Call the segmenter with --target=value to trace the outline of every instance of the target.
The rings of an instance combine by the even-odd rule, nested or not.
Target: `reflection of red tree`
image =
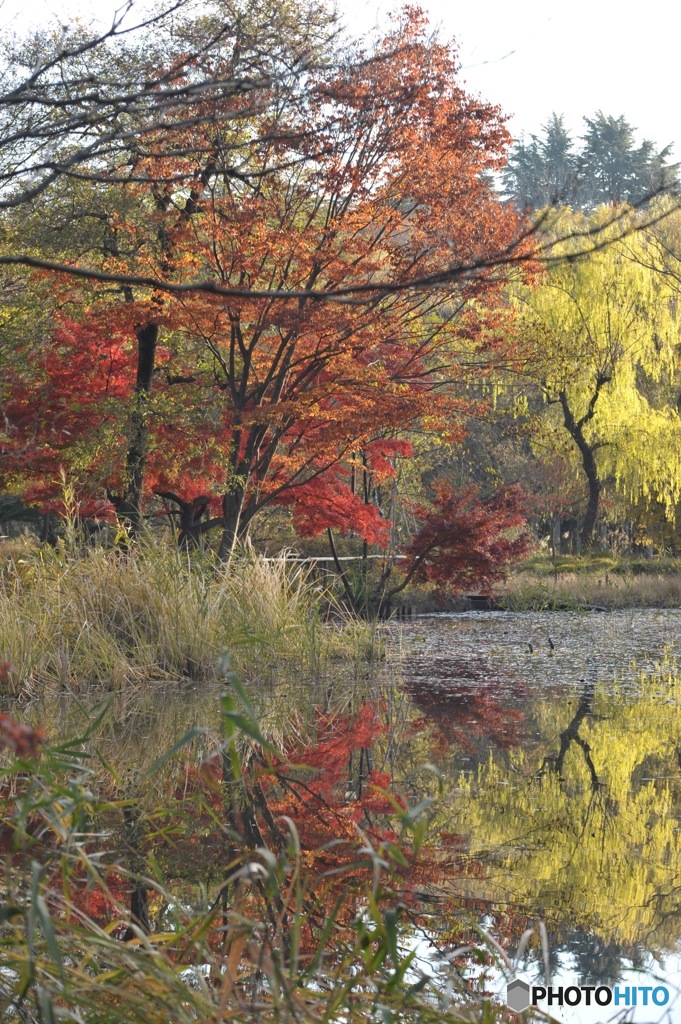
[[[400,839],[400,827],[394,813],[407,808],[401,796],[387,796],[392,787],[390,775],[374,769],[371,752],[379,739],[389,731],[382,706],[366,702],[356,715],[330,717],[317,711],[314,743],[296,745],[286,752],[289,764],[277,765],[269,781],[270,807],[275,814],[289,816],[295,823],[300,839],[309,890],[305,943],[314,946],[315,932],[323,923],[332,905],[341,900],[338,925],[348,925],[362,908],[373,869],[365,853],[358,856],[358,848],[369,840],[376,849],[383,842],[401,850],[390,877],[384,877],[383,899],[389,904],[403,906],[414,922],[425,926],[430,918],[433,891],[448,879],[481,868],[465,858],[466,838],[457,834],[441,831],[415,855],[405,838]],[[303,774],[290,767],[294,763],[307,765]]]
[[[390,775],[373,768],[372,748],[378,738],[387,731],[379,704],[363,703],[356,714],[330,716],[317,708],[311,730],[314,740],[288,743],[281,757],[267,760],[256,749],[243,770],[236,808],[236,827],[246,839],[253,826],[272,849],[282,848],[286,826],[282,820],[286,815],[295,824],[304,861],[315,873],[353,864],[361,837],[358,827],[374,843],[397,838],[394,830],[387,824],[388,816],[404,805],[400,798],[386,795],[391,785]],[[220,824],[225,802],[221,756],[216,754],[198,766],[186,766],[182,783],[175,788],[173,798],[182,815],[175,815],[163,831],[174,843],[164,851],[180,875],[190,862],[193,871],[201,864],[208,873],[224,864],[225,838]],[[187,847],[192,847],[191,858],[187,861]]]
[[[394,813],[395,805],[385,793],[391,785],[390,775],[376,770],[373,766],[371,752],[374,742],[389,728],[381,719],[381,706],[366,702],[355,715],[330,716],[317,709],[314,727],[315,743],[298,743],[286,749],[286,761],[273,765],[273,773],[265,780],[266,792],[271,795],[270,806],[274,814],[290,816],[296,825],[303,850],[318,869],[327,869],[354,861],[358,835],[357,826],[361,826],[374,842],[396,838],[393,830],[379,824],[383,816]],[[295,764],[306,766],[303,771],[292,769]],[[396,797],[397,807],[404,803]]]
[[[400,838],[400,812],[407,808],[403,799],[394,793],[390,775],[376,768],[382,738],[389,730],[381,703],[364,702],[355,714],[330,715],[317,708],[308,739],[289,743],[282,757],[268,761],[257,753],[243,773],[234,826],[247,840],[255,834],[269,848],[283,853],[289,827],[286,818],[294,824],[300,846],[299,865],[305,896],[302,949],[313,949],[331,909],[336,906],[338,928],[351,927],[361,909],[374,875],[368,844],[390,860],[386,848],[400,849],[390,874],[385,873],[382,897],[389,905],[401,904],[420,923],[424,906],[430,910],[433,892],[453,877],[480,872],[481,866],[466,856],[467,839],[455,833],[439,832],[414,855],[408,836]],[[188,769],[183,785],[174,794],[183,801],[182,821],[174,828],[172,845],[159,854],[171,872],[182,878],[190,865],[192,877],[203,868],[210,875],[225,865],[226,839],[219,825],[224,797],[220,756],[211,758],[199,768]],[[253,891],[250,898],[257,902],[259,896]],[[164,835],[171,834],[164,824]]]
[[[102,927],[125,918],[132,886],[130,880],[122,876],[113,869],[103,871],[104,889],[96,879],[86,883],[83,871],[77,872],[76,877],[71,879],[70,894],[72,905],[79,913]],[[125,923],[120,924],[120,935],[125,931]]]
[[[501,699],[493,693],[482,690],[478,692],[460,691],[453,689],[443,690],[422,686],[410,692],[413,702],[422,714],[413,724],[415,730],[432,728],[436,754],[445,754],[452,746],[471,754],[487,743],[491,743],[498,748],[507,749],[518,745],[521,739],[524,716],[521,711],[506,707]]]
[[[281,865],[294,862],[286,817],[294,824],[300,843],[298,869],[303,892],[302,952],[315,949],[330,914],[335,912],[335,936],[341,944],[353,930],[374,882],[374,868],[369,849],[372,845],[393,870],[381,870],[381,887],[376,897],[384,907],[401,905],[417,923],[428,924],[422,909],[432,910],[433,894],[462,873],[478,874],[483,868],[465,857],[465,840],[457,834],[441,832],[415,852],[408,836],[401,836],[404,801],[391,793],[391,776],[373,766],[389,728],[382,704],[366,702],[353,714],[333,716],[316,710],[309,741],[290,743],[281,758],[268,760],[256,745],[238,783],[225,784],[220,755],[198,766],[187,766],[183,784],[174,784],[164,803],[149,820],[149,830],[133,851],[143,875],[146,856],[151,853],[164,869],[166,890],[175,891],[178,884],[223,882],[228,865],[238,865],[240,855],[257,860],[259,846],[281,853]],[[46,899],[56,919],[68,905],[81,921],[86,918],[101,927],[120,921],[115,937],[129,937],[126,927],[140,882],[126,875],[129,841],[122,832],[118,811],[107,802],[102,833],[110,838],[103,850],[93,834],[84,851],[100,874],[80,866],[63,875],[57,854],[60,841],[55,831],[45,831],[42,816],[35,814],[37,826],[30,857],[51,864]],[[244,912],[266,920],[267,894],[256,878],[244,897]],[[12,831],[8,827],[3,849],[12,854]],[[232,842],[233,829],[243,834],[243,845]],[[219,945],[222,933],[210,934]],[[5,793],[7,803],[17,794]],[[294,921],[284,917],[284,928]]]

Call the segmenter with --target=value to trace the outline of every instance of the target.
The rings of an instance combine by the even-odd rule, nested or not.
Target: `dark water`
[[[681,871],[681,612],[672,609],[607,613],[482,613],[425,617],[391,628],[392,648],[400,653],[401,679],[446,784],[449,815],[442,827],[461,835],[470,871],[447,889],[449,901],[475,911],[481,926],[500,939],[511,936],[510,950],[524,929],[545,921],[554,985],[668,985],[671,1000],[664,1008],[608,1009],[551,1010],[560,1020],[681,1020]],[[534,947],[518,966],[522,977],[539,984],[545,974],[542,953]],[[426,945],[418,950],[433,971],[439,967]],[[496,974],[489,985],[502,991],[502,977]]]

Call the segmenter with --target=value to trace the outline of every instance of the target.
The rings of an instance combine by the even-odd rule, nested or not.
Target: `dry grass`
[[[282,560],[266,560],[249,552],[234,560],[228,568],[217,567],[204,556],[189,557],[169,548],[143,544],[131,553],[99,549],[84,552],[40,550],[15,542],[0,550],[0,660],[13,663],[5,687],[11,692],[59,683],[75,690],[91,683],[115,687],[151,679],[212,679],[218,659],[228,651],[241,678],[266,675],[285,662],[297,673],[315,673],[336,653],[355,654],[371,642],[366,629],[355,623],[331,629],[321,619],[319,590],[308,581],[305,571]]]
[[[603,572],[586,572],[582,570],[576,573],[563,571],[551,576],[527,571],[518,572],[512,575],[498,600],[502,606],[511,610],[560,608],[601,607],[608,609],[643,607],[681,607],[681,571],[662,573],[647,572],[643,574]]]

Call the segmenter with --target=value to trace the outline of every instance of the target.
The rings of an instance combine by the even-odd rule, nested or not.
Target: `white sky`
[[[676,141],[675,156],[681,161],[681,5],[675,0],[650,0],[635,4],[630,0],[511,0],[420,0],[420,6],[430,14],[432,24],[440,26],[442,38],[457,38],[467,88],[500,106],[513,117],[510,126],[513,133],[536,132],[552,112],[565,113],[567,126],[576,137],[583,133],[582,117],[602,108],[604,114],[624,115],[631,124],[640,129],[640,136],[652,139],[659,148]],[[339,8],[356,31],[385,23],[395,4],[386,0],[338,0]]]
[[[567,126],[576,137],[582,133],[582,117],[602,108],[604,114],[623,115],[639,130],[639,138],[648,137],[659,147],[675,142],[675,158],[681,160],[680,46],[681,28],[681,4],[672,0],[652,0],[634,5],[623,0],[573,0],[561,3],[549,0],[469,0],[465,3],[445,0],[419,0],[444,38],[455,37],[459,43],[463,77],[470,90],[499,105],[511,116],[510,127],[515,136],[538,131],[553,110],[565,114]],[[113,10],[118,4],[113,0],[0,0],[0,33],[8,26],[21,28],[47,21],[55,12],[80,14],[85,17]],[[401,5],[391,0],[336,0],[352,32],[359,33],[389,24],[389,13]]]

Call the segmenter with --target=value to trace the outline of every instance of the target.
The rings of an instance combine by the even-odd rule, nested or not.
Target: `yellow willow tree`
[[[539,451],[563,456],[576,474],[584,478],[589,492],[580,530],[581,547],[590,547],[604,485],[609,480],[630,500],[658,500],[672,519],[681,493],[681,421],[672,397],[679,360],[677,303],[664,278],[652,268],[646,253],[651,239],[642,231],[584,256],[574,256],[576,239],[558,245],[554,254],[556,259],[532,286],[518,286],[513,293],[523,351],[516,369],[529,415],[529,427],[534,446]],[[588,219],[563,211],[552,227],[562,233],[569,225],[573,232],[588,229],[607,212],[602,210]]]

